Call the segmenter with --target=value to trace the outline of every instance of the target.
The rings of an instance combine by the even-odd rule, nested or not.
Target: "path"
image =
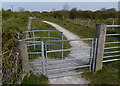
[[[49,79],[51,85],[52,84],[87,84],[90,82],[86,80],[81,77],[81,75],[76,75],[74,76],[70,76],[58,78],[53,79]],[[58,30],[62,32],[63,32],[63,34],[68,40],[75,39],[79,39],[79,37],[71,32],[60,26],[54,23],[46,21],[43,21],[43,22],[51,25],[57,29]],[[88,46],[85,42],[81,40],[82,41],[76,41],[70,42],[70,44],[72,47],[70,48],[75,48]],[[83,52],[83,50],[78,52],[82,52],[81,53],[81,55],[80,53],[74,54],[72,53],[75,51],[70,52],[70,55],[73,56],[78,56],[80,59],[80,55],[82,57],[82,55],[85,55],[83,54],[82,53],[85,53],[87,55],[89,55],[89,52],[88,51],[84,52],[86,51]],[[74,72],[76,72],[75,70]]]

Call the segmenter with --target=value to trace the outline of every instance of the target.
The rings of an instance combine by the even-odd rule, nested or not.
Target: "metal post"
[[[97,54],[96,61],[96,66],[95,71],[97,71],[101,69],[102,69],[103,59],[104,53],[104,49],[105,43],[106,33],[107,25],[103,24],[97,24],[96,27],[97,31],[97,35],[96,35],[98,39],[98,43],[97,41],[98,45],[97,46],[97,51],[96,56]]]
[[[50,31],[48,31],[49,43],[48,50],[50,50]]]
[[[47,45],[45,43],[45,56],[46,64],[45,62],[46,66],[46,77],[48,74],[48,62],[47,49]]]
[[[91,45],[92,49],[90,49],[90,69],[88,70],[92,71],[92,66],[93,54],[93,49],[94,39],[92,39],[91,43],[92,41]]]
[[[61,32],[62,38],[62,39],[63,41],[64,40],[63,36],[63,32]],[[63,50],[63,47],[64,43],[62,40],[62,50]],[[62,51],[62,59],[63,57],[64,52]]]
[[[34,39],[35,35],[33,30],[33,41],[35,41],[35,37]],[[34,50],[36,47],[34,42],[34,44]]]
[[[44,41],[41,41],[41,47],[42,59],[42,70],[44,76],[45,74],[45,65],[44,52]]]
[[[93,60],[92,71],[95,71],[95,67],[96,55],[97,51],[96,53],[97,47],[97,38],[94,38],[94,42],[93,49]]]

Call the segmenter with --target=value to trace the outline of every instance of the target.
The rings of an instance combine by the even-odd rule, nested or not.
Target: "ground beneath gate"
[[[49,79],[51,85],[52,84],[87,84],[91,83],[80,76],[82,75],[74,75],[74,76],[60,77],[62,78]],[[79,37],[71,32],[60,26],[54,23],[46,21],[42,21],[44,22],[51,25],[57,29],[58,30],[62,32],[63,32],[63,34],[68,40],[75,39],[79,39]],[[70,48],[76,48],[84,46],[88,46],[85,42],[81,40],[82,41],[77,42],[79,41],[70,42],[70,44],[72,47]],[[85,53],[87,56],[88,52],[89,51],[87,51],[83,53]],[[79,54],[76,55],[80,56],[80,52]],[[76,71],[74,70],[74,72],[78,72]],[[80,51],[81,53],[83,52],[81,51]],[[72,53],[73,52],[69,53],[72,54]]]

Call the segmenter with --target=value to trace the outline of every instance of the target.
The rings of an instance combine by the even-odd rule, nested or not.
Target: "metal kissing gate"
[[[33,66],[34,64],[34,70],[32,70],[33,72],[37,74],[37,73],[46,75],[47,76],[50,78],[54,78],[66,76],[80,74],[84,72],[89,72],[93,70],[94,68],[94,61],[93,46],[94,42],[93,38],[85,38],[87,39],[82,39],[66,40],[61,40],[41,41],[37,43],[41,44],[41,56],[39,61],[31,61],[30,64],[31,65]],[[66,49],[49,50],[47,50],[47,47],[46,47],[48,43],[53,42],[66,42],[70,41],[71,43],[82,41],[80,40],[84,40],[91,41],[91,42],[90,46],[86,45],[88,46],[80,47],[73,47]],[[61,57],[63,56],[59,54],[64,52],[63,57]],[[58,59],[53,59],[56,57],[56,58],[59,57]],[[35,55],[35,52],[34,53]],[[61,56],[58,56],[59,55]]]
[[[103,54],[120,52],[118,51],[108,52],[104,52],[104,49],[112,49],[110,48],[104,48],[104,46],[105,39],[104,37],[109,35],[111,34],[106,34],[106,31],[103,29],[111,26],[102,27],[101,29],[101,26],[97,29],[100,29],[98,33],[98,37],[92,38],[75,39],[69,40],[65,40],[62,32],[58,31],[50,30],[39,30],[23,31],[24,35],[27,35],[20,40],[18,40],[27,43],[28,55],[29,62],[29,66],[31,71],[38,75],[42,74],[48,76],[48,78],[56,78],[61,77],[74,75],[81,74],[81,73],[95,71],[101,69],[102,65],[103,62],[107,62],[111,60],[102,60],[105,58],[114,57],[112,56],[104,56]],[[60,36],[55,37],[51,34],[53,32]],[[44,35],[40,36],[41,32],[47,32],[45,33],[49,35]],[[117,42],[107,42],[106,44],[115,43]],[[84,40],[85,43],[86,42],[88,43],[83,45],[82,45]],[[20,38],[20,33],[18,33],[18,38]],[[114,48],[116,47],[111,47]],[[119,60],[118,58],[117,60]]]
[[[29,62],[30,70],[36,74],[42,74],[48,76],[48,78],[55,78],[60,77],[73,75],[80,74],[84,72],[86,72],[93,71],[94,69],[95,59],[94,56],[94,48],[96,43],[95,43],[97,39],[92,38],[78,39],[68,40],[64,40],[64,35],[63,37],[62,32],[49,30],[32,30],[30,31],[25,31],[24,33],[26,36],[20,41],[25,41],[23,42],[27,43],[28,50]],[[44,32],[42,31],[49,33],[46,37],[37,37],[40,33],[40,32]],[[53,35],[49,34],[53,32],[56,33],[60,33],[60,36],[57,36],[61,38],[52,37],[52,36]],[[89,45],[87,44],[81,46],[81,42],[82,42],[85,41],[89,43]],[[20,36],[20,33],[17,35]],[[39,34],[38,33],[39,31]],[[72,46],[73,45],[75,46]]]

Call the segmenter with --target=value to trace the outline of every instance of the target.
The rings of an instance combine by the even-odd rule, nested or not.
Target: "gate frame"
[[[90,58],[87,59],[91,59],[89,60],[89,68],[88,71],[85,72],[91,72],[94,71],[94,67],[95,67],[95,53],[94,53],[96,50],[93,49],[96,49],[96,41],[97,41],[97,38],[83,38],[83,39],[73,39],[73,40],[51,40],[51,42],[59,42],[60,41],[60,42],[65,42],[65,41],[79,41],[79,40],[90,40],[91,41],[91,45],[88,48],[90,48],[90,53],[89,53],[89,56]],[[47,58],[49,58],[47,57],[47,53],[50,53],[50,52],[59,52],[59,51],[62,51],[63,52],[63,51],[72,50],[72,49],[50,50],[50,51],[49,50],[48,51],[45,49],[46,51],[42,53],[45,54],[43,58],[45,59],[43,60],[46,65],[46,67],[44,69],[45,72],[44,73],[45,75],[48,75],[48,70],[47,71],[48,61]],[[69,75],[76,75],[76,74],[80,74],[84,72],[75,73],[75,74],[68,74],[68,75],[60,75],[61,76],[49,77],[49,78],[58,78],[59,77],[69,76]],[[45,41],[43,41],[43,45],[42,46],[44,46],[44,44],[46,44]],[[58,62],[59,60],[56,60],[54,62]],[[82,68],[82,66],[84,66],[84,65],[81,65],[81,67],[80,68]],[[82,50],[82,48],[79,48],[80,50]],[[60,68],[58,68],[58,71]],[[47,46],[45,45],[45,47]],[[49,41],[48,41],[49,42]],[[87,48],[87,47],[86,47]],[[74,49],[74,48],[73,48]],[[84,49],[84,48],[83,49]],[[69,59],[70,60],[70,59]],[[61,61],[61,60],[60,60]],[[86,65],[85,65],[86,66]],[[57,69],[57,68],[56,68]]]

